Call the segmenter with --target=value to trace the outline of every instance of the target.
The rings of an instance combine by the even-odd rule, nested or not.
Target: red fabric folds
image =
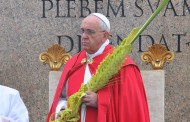
[[[147,101],[145,92],[142,80],[139,69],[129,57],[127,57],[127,61],[123,65],[121,71],[116,76],[111,79],[112,83],[97,92],[98,96],[98,108],[87,107],[86,118],[86,122],[149,122],[149,115]],[[86,64],[81,64],[82,59],[86,58],[86,52],[82,51],[71,59],[65,66],[57,88],[53,103],[47,118],[47,122],[48,122],[50,115],[55,112],[56,107],[60,96],[65,84],[65,81],[68,80],[68,97],[74,93],[79,90],[81,83],[83,82],[85,69]],[[100,63],[105,57],[109,53],[113,52],[113,48],[109,45],[108,45],[102,54],[93,58],[94,62],[91,64],[89,64],[89,68],[92,74],[95,74],[97,68]]]

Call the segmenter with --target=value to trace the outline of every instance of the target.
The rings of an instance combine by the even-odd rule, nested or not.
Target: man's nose
[[[88,36],[84,31],[81,36],[83,38],[87,38]]]

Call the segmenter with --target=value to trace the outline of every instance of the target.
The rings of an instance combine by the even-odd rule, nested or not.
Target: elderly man
[[[86,96],[84,96],[82,100],[83,104],[81,105],[80,114],[80,121],[83,122],[149,122],[149,118],[148,107],[144,88],[141,76],[138,68],[131,59],[127,56],[128,60],[124,62],[120,71],[112,80],[116,80],[114,84],[110,84],[106,87],[100,90],[96,93],[87,90]],[[81,40],[83,50],[77,54],[71,59],[66,64],[58,85],[52,106],[48,115],[47,122],[49,122],[50,116],[57,111],[58,112],[64,110],[65,106],[64,103],[66,103],[63,99],[68,97],[78,91],[82,83],[87,83],[91,77],[92,74],[95,74],[98,66],[107,55],[113,51],[113,47],[109,44],[110,28],[110,24],[108,19],[103,15],[99,13],[92,13],[83,20],[81,26],[82,36],[81,34],[82,42]]]
[[[27,109],[20,96],[19,92],[16,90],[15,89],[0,85],[0,99],[1,97],[0,104],[0,122],[29,122],[28,110]]]

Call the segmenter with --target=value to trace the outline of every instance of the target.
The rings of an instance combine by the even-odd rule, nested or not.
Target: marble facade
[[[111,24],[111,35],[110,40],[115,47],[120,42],[122,38],[126,37],[131,30],[135,27],[142,26],[155,9],[158,3],[153,1],[147,0],[146,1],[140,0],[99,0],[93,1],[87,0],[88,2],[80,0],[70,0],[66,1],[52,0],[1,0],[0,5],[1,10],[0,13],[0,63],[0,75],[1,79],[0,84],[9,86],[18,89],[29,111],[31,122],[44,122],[48,111],[49,80],[48,77],[50,69],[48,65],[43,65],[39,60],[40,53],[44,52],[55,43],[59,43],[68,50],[72,56],[80,50],[80,23],[83,18],[91,12],[95,12],[95,10],[108,16]],[[151,70],[151,66],[147,65],[141,61],[140,56],[142,51],[145,51],[153,43],[161,43],[170,50],[174,52],[175,58],[169,65],[165,65],[164,72],[165,70],[165,122],[186,122],[190,121],[190,76],[189,72],[190,68],[190,26],[189,22],[190,18],[190,1],[186,0],[181,1],[177,0],[172,0],[158,16],[133,44],[133,51],[130,55],[134,60],[141,70]]]

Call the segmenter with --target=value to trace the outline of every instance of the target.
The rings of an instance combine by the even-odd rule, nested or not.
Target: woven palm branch
[[[158,14],[164,7],[167,3],[168,5],[169,0],[163,0],[162,2],[156,10],[150,17],[142,27],[134,28],[127,37],[123,40],[121,44],[115,48],[113,52],[106,57],[99,65],[95,75],[93,75],[89,82],[86,84],[82,84],[78,92],[70,96],[68,100],[66,109],[62,112],[59,118],[54,121],[55,122],[77,122],[80,118],[78,111],[82,103],[81,100],[82,98],[88,90],[95,92],[103,88],[108,84],[109,84],[109,79],[111,79],[114,75],[118,73],[121,68],[122,65],[126,59],[126,55],[130,53],[132,48],[132,44],[135,40],[146,28],[151,22]],[[52,122],[51,119],[50,122]]]

